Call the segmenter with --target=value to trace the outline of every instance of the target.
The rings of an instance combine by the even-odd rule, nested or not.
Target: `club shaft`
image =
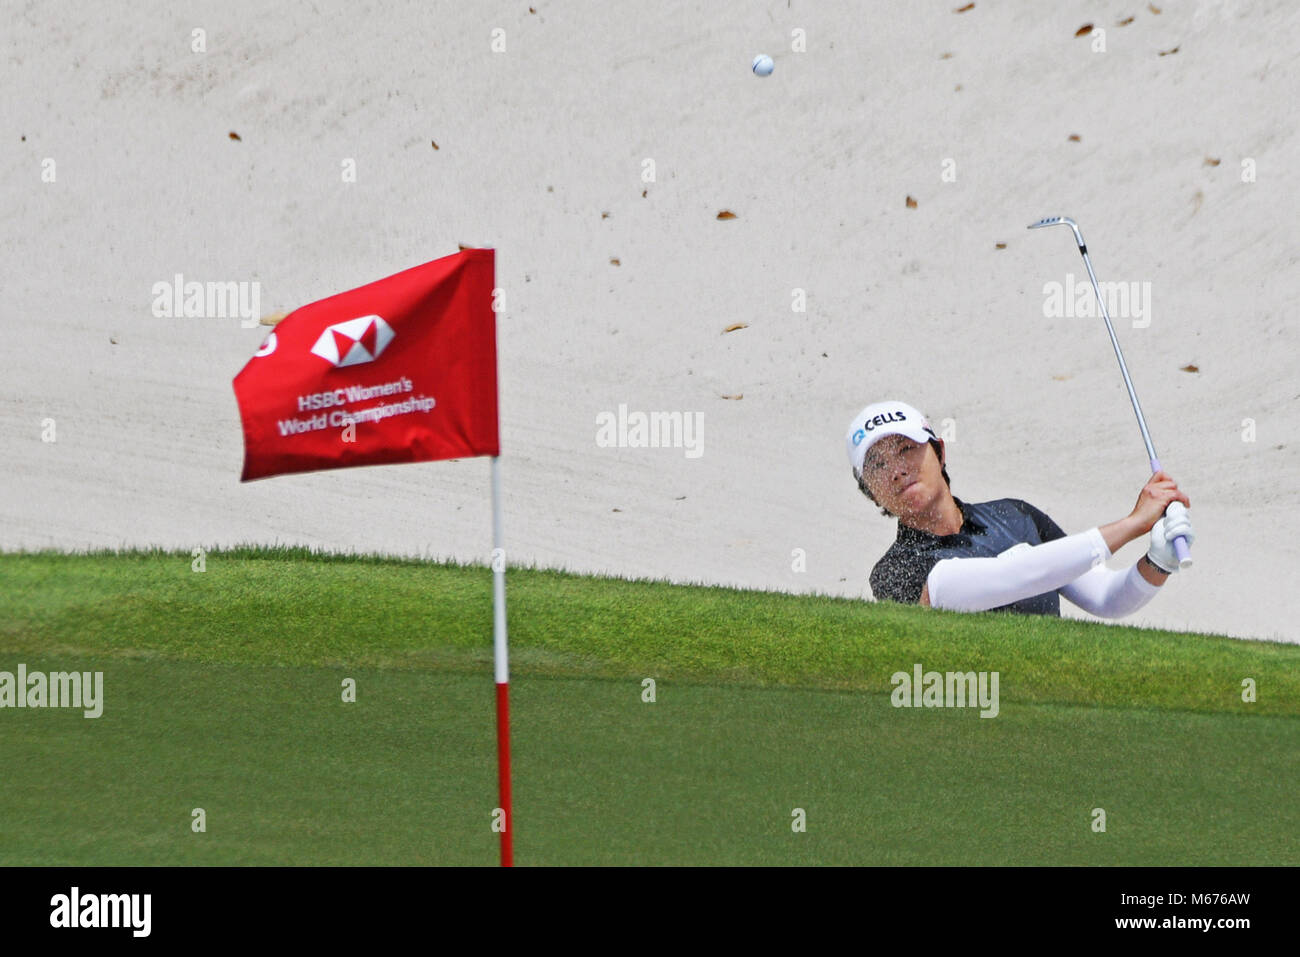
[[[1154,472],[1159,470],[1159,462],[1130,376],[1123,355],[1096,278],[1085,244],[1080,243],[1079,248],[1091,281],[1098,304],[1107,328],[1138,423],[1148,454]]]
[[[1054,225],[1066,225],[1071,228],[1088,273],[1122,373],[1148,455],[1152,474],[1160,472],[1161,468],[1130,376],[1087,251],[1087,247],[1077,223],[1069,217],[1052,216],[1042,219],[1028,227],[1034,229]],[[1185,536],[1179,535],[1174,538],[1172,542],[1180,567],[1186,568],[1192,565],[1189,547]]]

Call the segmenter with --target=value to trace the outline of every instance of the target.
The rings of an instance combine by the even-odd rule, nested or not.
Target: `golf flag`
[[[494,310],[494,249],[468,249],[296,309],[278,325],[233,382],[246,440],[242,481],[304,471],[499,454]]]
[[[233,382],[243,426],[246,451],[241,481],[307,471],[485,455],[491,456],[493,551],[494,668],[497,718],[499,807],[492,810],[492,827],[500,833],[501,864],[513,865],[513,826],[509,746],[508,671],[494,311],[495,252],[491,249],[468,249],[297,309],[278,324]]]

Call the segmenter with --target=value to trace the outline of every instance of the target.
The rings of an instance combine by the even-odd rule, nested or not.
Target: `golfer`
[[[874,598],[961,611],[995,610],[1059,616],[1059,595],[1086,611],[1103,618],[1120,618],[1144,606],[1179,565],[1171,541],[1182,534],[1191,545],[1195,537],[1186,509],[1191,502],[1164,471],[1158,472],[1146,483],[1131,514],[1117,521],[1069,536],[1049,517],[1025,501],[1009,498],[968,505],[951,494],[944,444],[920,412],[903,402],[888,401],[871,404],[852,420],[846,438],[848,457],[860,490],[898,523],[897,539],[871,571],[870,582]],[[1128,570],[1110,570],[1104,562],[1123,545],[1149,535],[1148,553]]]

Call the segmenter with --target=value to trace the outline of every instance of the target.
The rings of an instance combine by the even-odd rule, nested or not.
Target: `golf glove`
[[[1173,548],[1173,539],[1181,535],[1185,537],[1189,546],[1194,542],[1195,536],[1186,507],[1179,502],[1171,502],[1165,514],[1151,529],[1151,543],[1147,556],[1151,562],[1167,573],[1172,574],[1179,570],[1179,561]]]

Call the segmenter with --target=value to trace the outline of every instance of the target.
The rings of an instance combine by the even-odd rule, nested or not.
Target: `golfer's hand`
[[[1135,523],[1139,532],[1145,534],[1161,519],[1170,503],[1177,501],[1190,508],[1190,501],[1184,492],[1178,489],[1176,482],[1163,470],[1156,473],[1147,481],[1129,518]]]
[[[1173,545],[1173,539],[1184,535],[1189,546],[1195,541],[1195,535],[1190,518],[1180,503],[1174,503],[1169,506],[1167,514],[1153,525],[1150,535],[1149,559],[1167,574],[1172,574],[1179,570],[1180,564]]]

